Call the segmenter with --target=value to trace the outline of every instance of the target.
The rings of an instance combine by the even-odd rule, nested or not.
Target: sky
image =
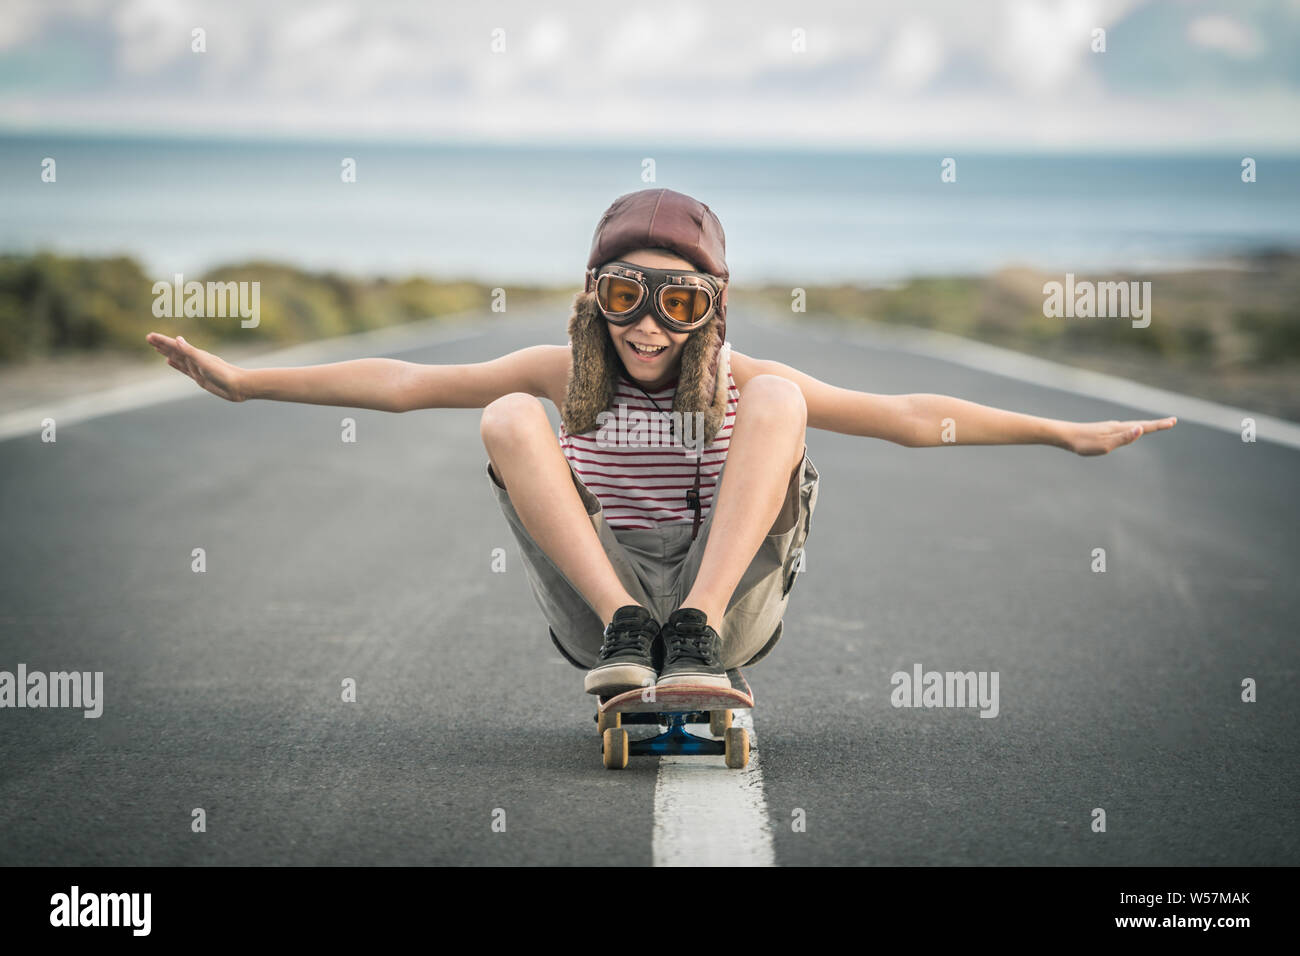
[[[912,0],[887,3],[747,0],[743,2],[537,3],[532,0],[315,2],[247,0],[6,0],[0,24],[0,131],[55,130],[227,137],[375,138],[393,140],[577,144],[590,142],[808,149],[991,149],[1135,152],[1167,150],[1300,151],[1300,0],[1201,2],[1197,0]],[[204,31],[202,53],[193,50],[195,29]],[[1104,30],[1105,52],[1095,51],[1097,30]]]

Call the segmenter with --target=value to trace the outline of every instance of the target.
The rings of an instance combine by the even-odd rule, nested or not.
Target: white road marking
[[[745,770],[728,770],[721,755],[714,757],[661,757],[655,796],[652,854],[654,866],[776,866],[772,834],[763,787],[759,755],[755,749]],[[747,728],[752,746],[755,742],[751,710],[734,711],[734,725]],[[695,727],[691,732],[707,737],[707,727]]]
[[[806,328],[799,331],[800,336],[836,344],[846,343],[897,349],[1041,386],[1109,402],[1146,412],[1148,417],[1176,416],[1180,422],[1191,422],[1241,436],[1243,417],[1255,419],[1257,440],[1273,442],[1290,448],[1300,448],[1300,425],[1246,409],[1229,406],[1146,385],[1123,378],[1063,364],[933,330],[899,327],[864,319],[860,328],[821,332]],[[749,317],[758,324],[788,332],[791,323],[781,314],[768,312]]]
[[[483,309],[474,309],[435,318],[310,342],[275,350],[244,361],[243,367],[254,368],[318,364],[387,353],[395,353],[483,337],[497,330],[504,320],[483,321]],[[49,401],[0,415],[0,441],[41,431],[43,418],[52,418],[60,427],[142,407],[208,394],[187,376],[169,367],[159,354],[159,370],[143,373],[140,381],[69,398]],[[513,321],[526,322],[545,314],[543,306],[531,306]],[[142,338],[141,348],[153,350]]]

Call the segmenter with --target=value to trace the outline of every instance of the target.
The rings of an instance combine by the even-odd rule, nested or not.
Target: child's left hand
[[[1176,423],[1176,416],[1162,419],[1142,421],[1114,421],[1087,423],[1072,423],[1067,433],[1067,448],[1082,456],[1103,455],[1120,446],[1130,444],[1146,433],[1172,428]]]

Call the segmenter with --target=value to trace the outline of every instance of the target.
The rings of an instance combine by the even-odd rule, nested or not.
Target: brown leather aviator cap
[[[661,248],[673,251],[694,264],[697,269],[724,280],[730,278],[725,259],[725,235],[719,219],[706,205],[686,195],[661,187],[626,194],[613,201],[596,228],[587,264],[589,270],[618,259],[626,253],[643,248]]]

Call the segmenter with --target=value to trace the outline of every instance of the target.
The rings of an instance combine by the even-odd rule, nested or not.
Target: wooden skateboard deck
[[[746,728],[732,726],[732,710],[753,709],[753,693],[741,670],[737,668],[727,672],[732,687],[726,689],[701,685],[675,685],[636,688],[611,697],[598,697],[597,723],[602,735],[602,753],[605,767],[618,770],[626,766],[629,755],[724,755],[726,766],[735,769],[746,767],[751,750]],[[667,725],[666,731],[652,738],[631,739],[624,724]],[[712,734],[723,740],[696,736],[684,730],[687,723],[708,723]]]
[[[738,668],[727,672],[732,684],[730,689],[691,685],[671,685],[664,687],[636,688],[608,698],[598,698],[599,712],[604,713],[648,713],[652,714],[693,713],[727,709],[748,709],[754,706],[752,691],[742,672]]]

